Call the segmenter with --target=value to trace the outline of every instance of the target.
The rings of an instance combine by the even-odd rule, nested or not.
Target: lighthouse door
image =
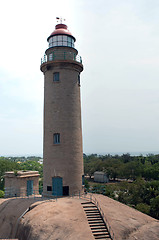
[[[33,193],[33,180],[28,180],[27,183],[27,196],[34,194]]]
[[[52,195],[55,196],[62,196],[63,194],[63,181],[61,177],[53,177],[52,180],[52,188],[53,190]]]

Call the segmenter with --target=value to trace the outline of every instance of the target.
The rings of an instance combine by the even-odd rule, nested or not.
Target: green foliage
[[[155,218],[159,219],[159,195],[154,198],[150,200],[150,204],[151,208],[150,210],[151,216],[155,217]]]
[[[22,170],[25,171],[30,170],[35,171],[39,171],[40,176],[40,180],[42,181],[43,173],[43,165],[38,162],[38,161],[40,158],[38,157],[34,157],[35,156],[31,157],[27,157],[29,158],[21,157],[11,157],[7,158],[3,157],[0,157],[0,189],[3,190],[4,190],[4,178],[5,172],[10,171],[14,171],[14,173],[17,177],[17,174],[18,170]],[[42,183],[40,183],[41,185],[42,187]],[[30,159],[32,160],[27,160]]]
[[[124,179],[125,181],[121,182],[117,182],[112,184],[93,184],[87,180],[85,180],[85,188],[90,191],[106,195],[130,206],[134,207],[138,210],[150,215],[155,218],[159,219],[159,155],[150,154],[146,156],[131,156],[128,153],[121,156],[117,155],[113,156],[109,154],[104,156],[95,154],[87,155],[83,154],[84,160],[84,168],[85,174],[92,178],[95,171],[104,171],[108,176],[110,180]],[[32,156],[30,157],[9,157],[11,158],[0,157],[0,189],[4,191],[4,175],[6,171],[14,171],[15,175],[19,169],[25,171],[30,170],[35,171],[39,171],[40,175],[39,188],[41,192],[43,184],[43,165],[38,162],[40,158],[38,157]],[[0,196],[4,196],[2,191],[0,191]],[[125,179],[133,181],[130,183]]]
[[[105,193],[105,186],[101,184],[93,184],[91,191],[91,192],[96,193],[102,194]]]
[[[158,219],[159,219],[159,155],[150,154],[146,156],[132,156],[128,153],[121,156],[117,155],[113,156],[109,154],[104,156],[95,154],[87,155],[83,154],[84,160],[84,167],[85,175],[92,177],[95,171],[101,171],[106,172],[110,180],[126,179],[132,181],[132,184],[126,181],[118,183],[111,184],[107,184],[104,186],[100,184],[91,184],[90,191],[103,194],[107,196],[111,197],[123,203],[136,208],[137,209]]]
[[[18,176],[18,171],[16,170],[14,170],[14,175],[17,176]]]
[[[137,210],[149,215],[150,213],[150,206],[148,204],[144,203],[138,203],[136,206],[136,208]]]
[[[151,166],[150,164],[146,164],[145,168],[144,166],[143,178],[144,176],[146,180],[152,180],[150,179],[159,180],[159,162],[155,163],[152,164],[152,159],[151,161]]]
[[[90,186],[87,179],[84,179],[84,183],[86,191],[88,191],[90,187]]]
[[[21,170],[25,170],[38,171],[40,175],[41,178],[43,175],[43,165],[36,161],[28,160],[22,163],[20,163],[20,168]]]
[[[106,172],[110,179],[114,179],[114,180],[118,178],[130,179],[134,180],[140,177],[144,178],[149,181],[152,180],[159,180],[159,155],[156,155],[150,154],[146,156],[131,156],[127,153],[128,154],[124,154],[121,156],[117,155],[113,156],[109,154],[104,156],[95,154],[89,155],[88,156],[84,154],[84,169],[85,175],[92,177],[95,171],[102,171]]]
[[[4,191],[0,190],[0,198],[4,198]]]
[[[3,190],[4,190],[4,176],[5,172],[10,171],[19,170],[20,168],[19,164],[18,163],[7,158],[1,157],[0,158],[0,189]]]
[[[109,183],[104,185],[102,184],[92,184],[90,188],[90,191],[96,193],[103,194],[130,206],[133,207],[142,212],[158,219],[159,219],[159,181],[154,181],[146,182],[143,178],[139,178],[132,183],[126,182]]]
[[[103,194],[111,198],[114,198],[115,200],[115,193],[112,189],[110,185],[106,185],[108,186],[105,186],[105,190]]]

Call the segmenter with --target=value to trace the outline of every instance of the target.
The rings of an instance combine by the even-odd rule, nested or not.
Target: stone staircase
[[[95,239],[103,239],[112,240],[112,239],[108,231],[106,224],[103,219],[99,210],[94,203],[90,202],[83,202],[81,203],[86,214],[88,221],[90,227],[93,235]]]

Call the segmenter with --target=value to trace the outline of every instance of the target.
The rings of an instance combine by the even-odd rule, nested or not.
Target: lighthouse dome
[[[67,25],[60,23],[62,24],[57,24],[55,27],[55,29],[48,38],[47,40],[49,43],[49,48],[51,47],[62,46],[73,47],[74,49],[74,43],[76,40],[69,30],[68,31]]]

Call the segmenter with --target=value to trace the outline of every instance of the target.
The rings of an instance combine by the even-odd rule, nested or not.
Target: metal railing
[[[17,221],[12,233],[12,237],[16,238],[17,233],[19,224],[21,219],[23,218],[25,214],[31,210],[34,206],[32,208],[32,204],[30,204],[30,205],[20,216],[17,220]],[[45,200],[45,202],[48,201],[52,201],[52,199],[47,200],[49,199],[47,199],[42,196],[41,195],[38,199],[40,201],[41,201],[38,205],[45,203],[42,201]],[[35,200],[37,201],[37,199]],[[53,200],[55,200],[54,198]]]
[[[99,202],[97,200],[93,194],[92,197],[92,202],[94,202],[94,203],[97,207],[99,210],[104,221],[105,222],[109,232],[112,239],[112,240],[116,240],[114,233],[105,215],[101,207],[100,206]]]
[[[73,52],[63,51],[55,51],[51,53],[47,56],[46,53],[43,57],[42,59],[41,57],[41,64],[52,61],[63,60],[72,60],[77,62],[82,63],[82,59],[81,56],[77,55]]]
[[[89,200],[89,201],[94,203],[100,212],[103,219],[106,224],[107,228],[112,240],[117,240],[111,227],[108,221],[108,220],[105,215],[102,209],[103,208],[101,208],[99,203],[95,197],[92,193],[87,193],[89,194],[82,194],[81,197],[82,198]]]
[[[19,196],[18,196],[22,191],[17,191],[16,194],[13,195],[12,193],[14,192],[15,194],[15,189],[10,188],[6,189],[8,188],[5,189],[5,194],[7,198],[9,197],[32,198],[42,200],[56,200],[57,202],[58,196],[55,194],[56,195],[46,194],[47,193],[43,194],[43,192],[40,196],[39,191],[40,190],[33,190],[32,194],[31,195],[27,195],[27,190],[22,189],[20,190],[23,190],[23,194],[22,194]],[[111,227],[99,203],[93,193],[90,192],[86,194],[86,193],[80,192],[80,191],[70,195],[70,197],[74,198],[75,197],[89,200],[89,201],[94,203],[100,212],[103,219],[106,224],[108,230],[110,234],[112,240],[117,240]],[[42,192],[42,189],[41,190]]]
[[[97,192],[96,191],[96,189],[92,189],[92,192],[84,193],[83,192],[81,193],[80,191],[75,193],[73,193],[69,196],[73,198],[76,197],[80,199],[81,198],[89,200],[89,201],[94,203],[97,207],[100,212],[103,219],[106,224],[107,227],[110,234],[112,240],[117,240],[113,231],[108,221],[108,220],[105,215],[99,203],[93,193]],[[52,196],[50,195],[46,196],[46,193],[45,195],[46,197],[51,198],[53,198],[57,200],[58,197],[56,196]],[[101,188],[102,193],[105,193],[104,188]]]
[[[40,192],[39,194],[39,189],[35,190],[37,189],[35,189],[30,192],[28,192],[26,188],[22,188],[18,189],[12,187],[10,188],[5,188],[5,196],[3,197],[8,198],[13,198],[13,197],[17,198],[21,197],[19,198],[27,198],[25,197],[30,198],[41,197]]]

